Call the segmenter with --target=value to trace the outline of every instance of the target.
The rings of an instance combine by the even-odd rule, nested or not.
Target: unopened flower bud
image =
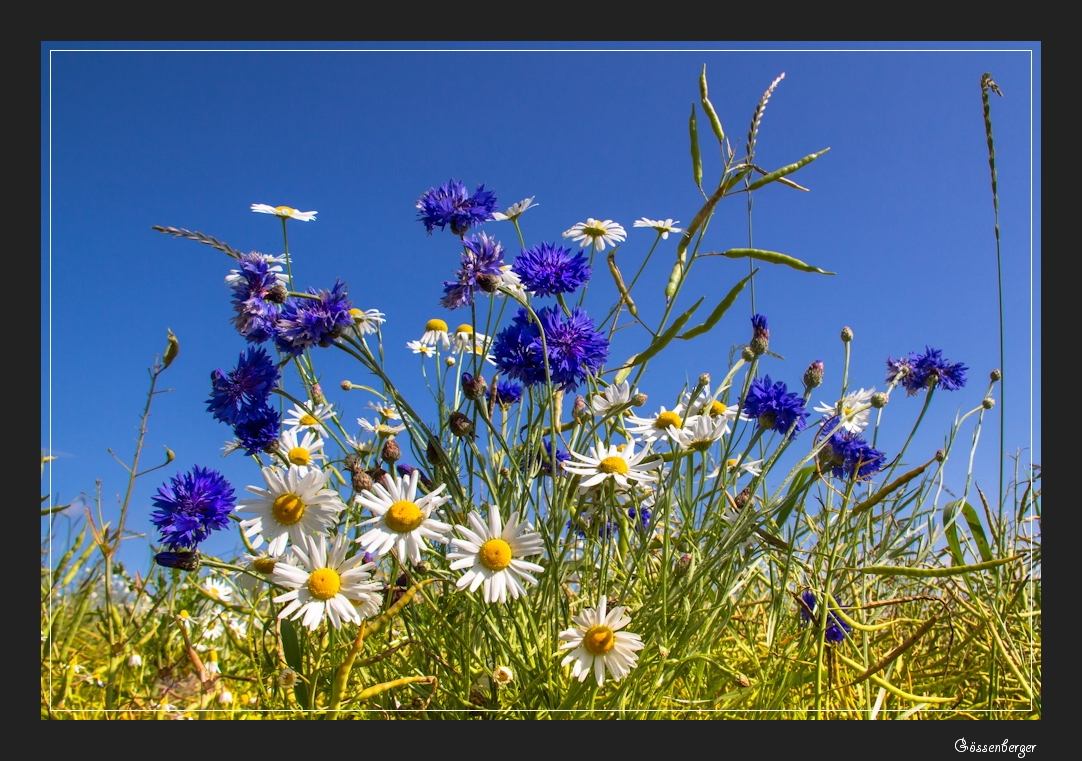
[[[265,297],[267,301],[280,304],[285,303],[288,292],[286,288],[283,284],[279,283],[269,289]]]
[[[370,475],[364,470],[359,468],[352,472],[352,486],[354,490],[359,493],[369,490],[373,487],[374,483]]]
[[[323,394],[320,384],[317,383],[312,385],[311,398],[315,406],[326,404],[327,400]]]
[[[426,446],[426,458],[431,465],[437,465],[440,461],[441,450],[438,445],[434,440],[430,440]]]
[[[482,399],[487,389],[487,384],[484,378],[480,376],[475,377],[469,373],[463,373],[461,377],[461,383],[464,394],[468,399],[475,400]]]
[[[585,398],[581,395],[577,395],[572,408],[572,417],[579,422],[584,422],[592,417],[586,408]]]
[[[751,498],[751,494],[750,487],[745,487],[736,497],[734,500],[737,510],[741,510],[746,505],[747,505]]]
[[[937,461],[942,462],[946,459],[946,453],[944,449],[940,449],[936,451],[935,458]]]
[[[361,467],[361,458],[359,454],[355,452],[352,452],[344,457],[344,468],[350,472],[354,472]]]
[[[353,389],[353,384],[348,380],[343,380],[340,385],[341,389],[344,391],[349,391]]]
[[[843,342],[849,342],[853,340],[854,335],[852,329],[847,326],[842,329],[840,336]]]
[[[981,401],[983,409],[991,409],[995,406],[995,401],[992,397],[988,397]]]
[[[497,291],[501,280],[500,276],[488,273],[484,273],[476,276],[476,282],[482,291],[489,293],[493,293]]]
[[[419,574],[426,574],[430,571],[430,567],[426,562],[422,560],[414,566],[415,571]]]
[[[631,397],[631,401],[632,405],[637,407],[645,405],[647,401],[648,397],[645,393],[637,393]]]
[[[990,379],[994,382],[999,382],[1002,378],[1002,372],[998,369],[994,369],[990,374]]]
[[[401,450],[399,446],[394,440],[393,438],[389,438],[385,442],[381,452],[381,459],[385,462],[392,464],[401,457]]]
[[[741,353],[741,358],[746,362],[750,362],[755,359],[756,355],[755,354],[750,347],[744,347]]]
[[[702,373],[699,377],[698,381],[699,385],[705,387],[709,385],[711,381],[711,377],[709,373]]]
[[[822,384],[824,369],[824,362],[817,360],[811,363],[805,373],[803,379],[804,384],[809,390],[817,387]]]
[[[378,483],[387,475],[387,471],[380,467],[369,468],[367,472],[375,484]]]
[[[754,355],[759,356],[766,353],[769,343],[770,332],[768,328],[766,317],[760,314],[752,315],[751,321],[753,328],[753,336],[748,348]]]
[[[676,560],[674,571],[674,576],[678,578],[684,576],[690,568],[692,563],[692,555],[685,553]]]
[[[456,366],[457,362],[456,358],[452,356],[447,356],[444,361],[446,366],[450,368]]]
[[[871,395],[870,402],[873,408],[880,409],[886,406],[889,400],[888,394],[882,392],[878,392]]]
[[[454,411],[450,413],[448,420],[448,425],[452,433],[457,436],[467,436],[472,434],[474,426],[469,417],[459,411]]]

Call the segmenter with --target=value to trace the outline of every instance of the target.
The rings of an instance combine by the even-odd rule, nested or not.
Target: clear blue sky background
[[[262,482],[254,463],[238,454],[220,457],[231,431],[204,411],[211,370],[231,368],[246,345],[231,327],[230,292],[223,282],[233,260],[206,246],[153,232],[150,225],[179,226],[213,235],[242,251],[281,252],[278,219],[248,211],[253,202],[319,211],[317,221],[289,223],[297,284],[325,289],[342,277],[357,307],[383,310],[389,373],[419,394],[418,359],[405,348],[434,316],[456,325],[469,317],[440,308],[441,282],[454,276],[459,249],[450,233],[426,235],[413,207],[420,193],[451,178],[495,190],[501,209],[532,195],[539,206],[522,217],[528,244],[550,241],[586,217],[618,220],[629,232],[618,258],[632,272],[653,242],[654,231],[631,228],[641,216],[689,222],[703,201],[691,178],[687,122],[702,65],[707,64],[710,95],[735,149],[742,150],[753,109],[768,84],[784,71],[760,128],[755,163],[770,171],[828,146],[831,151],[792,177],[810,193],[773,185],[755,193],[750,243],[745,198],[726,199],[709,228],[703,251],[753,246],[789,254],[837,275],[829,277],[764,265],[756,279],[754,309],[770,318],[771,349],[787,359],[765,361],[763,371],[797,389],[809,361],[822,359],[828,374],[814,402],[834,401],[841,381],[843,325],[855,331],[850,387],[884,387],[885,359],[932,346],[970,367],[967,389],[937,395],[907,460],[924,462],[942,444],[952,418],[979,405],[991,370],[999,366],[995,240],[979,81],[989,71],[1005,95],[992,98],[1000,193],[1006,333],[1007,451],[1023,450],[1020,463],[1040,462],[1039,217],[1040,52],[1038,43],[678,43],[560,43],[408,43],[388,44],[282,42],[221,44],[245,50],[208,52],[206,43],[46,43],[42,44],[42,447],[56,457],[41,489],[68,503],[102,479],[102,500],[114,507],[127,476],[105,449],[130,462],[150,364],[172,328],[182,347],[153,409],[143,468],[158,463],[167,445],[178,459],[137,483],[129,528],[155,536],[148,519],[152,494],[167,477],[198,464],[220,469],[238,489]],[[747,291],[714,332],[663,353],[640,384],[654,408],[674,405],[683,384],[704,372],[723,377],[729,348],[749,340],[752,305]],[[328,348],[314,355],[327,393],[352,431],[372,396],[338,390],[338,381],[371,382],[343,353]],[[704,311],[749,271],[746,261],[717,258],[700,261],[677,306],[707,296]],[[879,446],[893,457],[924,401],[897,393],[886,410]],[[669,236],[634,295],[655,321],[678,236]],[[976,469],[984,492],[996,492],[999,410],[986,417]],[[714,187],[720,168],[719,154],[700,110],[705,186]],[[960,490],[973,426],[967,425],[947,470]],[[608,308],[616,293],[602,264],[587,304]],[[645,336],[623,331],[609,365],[645,347]],[[518,245],[509,222],[484,227],[514,254]],[[145,564],[147,541],[134,538],[128,558]],[[206,549],[229,554],[233,536]]]

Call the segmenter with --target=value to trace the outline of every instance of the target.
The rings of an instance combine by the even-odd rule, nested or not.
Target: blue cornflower
[[[926,346],[925,353],[920,355],[911,352],[908,358],[903,358],[898,360],[888,357],[887,362],[888,370],[887,381],[892,382],[901,375],[901,385],[906,388],[909,395],[914,395],[925,388],[934,387],[952,391],[965,387],[967,367],[960,363],[952,364],[942,358],[942,351]]]
[[[471,227],[493,219],[497,203],[496,197],[492,191],[485,191],[483,184],[477,187],[473,195],[467,195],[464,185],[453,179],[436,189],[432,188],[423,194],[415,205],[420,211],[419,218],[424,224],[430,235],[437,226],[442,230],[449,224],[454,235],[464,235]]]
[[[834,643],[841,643],[853,628],[842,620],[833,610],[828,615],[829,622],[826,629],[825,636],[826,641]],[[817,604],[816,595],[810,590],[806,590],[800,595],[803,603],[800,607],[801,623],[806,626],[811,620]],[[842,605],[835,595],[834,600],[838,607],[844,609],[851,607]]]
[[[501,409],[505,411],[509,410],[512,404],[518,403],[522,397],[522,387],[517,383],[505,381],[498,381],[495,386],[495,391],[489,389],[487,393],[488,398],[492,399],[495,392],[495,403],[500,405]]]
[[[810,414],[804,411],[805,400],[797,394],[788,392],[786,384],[782,382],[772,383],[769,375],[761,379],[757,378],[753,380],[744,402],[743,413],[747,418],[756,419],[761,428],[774,430],[781,433],[786,433],[792,428],[791,438],[807,426],[805,418]]]
[[[591,279],[591,269],[582,250],[573,255],[570,249],[560,247],[552,243],[542,243],[537,246],[521,252],[511,270],[519,275],[522,286],[536,296],[542,297],[551,295],[572,293]]]
[[[474,293],[479,289],[489,293],[495,292],[503,273],[503,248],[496,240],[482,232],[477,236],[472,236],[463,240],[464,251],[461,256],[462,265],[456,273],[456,280],[444,282],[444,297],[440,300],[440,305],[450,310],[474,304]]]
[[[247,352],[241,354],[236,368],[225,375],[219,368],[211,373],[213,387],[208,402],[208,409],[215,418],[230,425],[236,425],[245,421],[264,406],[279,376],[279,371],[265,350],[260,347],[250,347]]]
[[[859,480],[866,478],[881,470],[885,462],[885,454],[869,445],[864,438],[854,432],[847,431],[841,426],[838,416],[824,416],[817,439],[832,431],[827,445],[820,453],[820,462],[823,470],[838,478],[855,478]]]
[[[214,530],[225,528],[229,523],[229,515],[235,507],[234,488],[218,471],[196,466],[188,473],[180,473],[168,483],[161,486],[152,501],[156,510],[151,516],[151,521],[161,532],[161,542],[171,549],[193,549]]]
[[[758,356],[765,354],[768,348],[770,333],[765,315],[756,314],[751,317],[751,321],[753,328],[753,337],[748,346],[754,354]]]
[[[566,317],[560,308],[544,307],[536,313],[542,328],[531,321],[525,309],[520,307],[511,325],[498,335],[493,346],[493,355],[501,372],[529,386],[545,382],[546,352],[551,381],[564,391],[573,390],[590,375],[595,374],[607,360],[609,343],[595,327],[593,322],[583,310],[576,308]],[[541,340],[541,328],[546,336],[544,349]]]
[[[593,523],[593,516],[584,513],[577,521],[570,520],[566,522],[566,527],[574,530],[577,535],[582,538],[587,538],[587,529],[591,527]],[[616,521],[605,521],[597,524],[598,539],[603,540],[613,536],[617,533],[619,526]]]
[[[398,474],[403,478],[409,478],[412,473],[417,472],[419,481],[426,489],[430,490],[434,487],[432,481],[419,469],[406,464],[400,464],[396,466]]]
[[[274,264],[278,259],[256,252],[241,256],[239,270],[235,270],[227,279],[231,286],[234,295],[232,302],[237,313],[232,322],[240,334],[252,343],[262,343],[275,336],[277,320],[281,314],[285,291],[280,274],[281,266]]]
[[[347,299],[347,285],[338,280],[330,290],[313,291],[310,287],[309,292],[317,298],[292,298],[285,304],[277,324],[276,346],[284,353],[298,356],[306,349],[313,346],[328,346],[354,324],[351,312],[352,302]]]
[[[638,517],[641,527],[644,531],[649,529],[652,516],[652,512],[649,508],[643,507],[631,507],[627,510],[629,518],[634,519]]]
[[[250,456],[260,452],[269,451],[276,444],[281,431],[281,417],[277,410],[265,404],[253,412],[247,419],[234,426],[234,433],[238,440],[240,448],[246,449],[246,455]]]

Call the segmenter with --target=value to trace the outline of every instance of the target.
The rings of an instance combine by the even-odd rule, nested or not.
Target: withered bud
[[[702,373],[699,377],[698,381],[699,385],[705,387],[709,385],[711,381],[711,377],[709,373]]]
[[[734,500],[737,510],[741,510],[751,499],[750,487],[745,487],[735,498]]]
[[[462,373],[461,379],[461,383],[464,394],[468,399],[475,400],[482,399],[487,389],[487,384],[484,378],[480,376],[475,377],[469,373]]]
[[[816,360],[811,363],[805,373],[803,379],[805,387],[811,389],[818,387],[822,383],[824,371],[824,363],[820,360]]]
[[[647,395],[643,393],[637,393],[631,397],[632,406],[636,406],[636,407],[645,405],[648,399]]]
[[[373,480],[369,474],[364,470],[358,467],[356,470],[352,471],[352,486],[354,491],[359,492],[370,490],[374,484]]]
[[[279,283],[269,289],[265,297],[267,301],[281,304],[285,303],[288,293],[286,288],[283,284]]]
[[[448,426],[453,434],[457,436],[468,436],[473,433],[474,427],[470,418],[461,412],[455,411],[450,413],[448,420]]]
[[[399,446],[393,438],[388,438],[384,444],[381,453],[381,459],[387,463],[392,464],[401,458],[401,450]]]
[[[353,389],[353,384],[348,380],[343,380],[340,385],[341,389],[344,391],[349,391]]]
[[[488,273],[484,273],[476,276],[476,282],[482,291],[489,293],[493,293],[497,291],[501,280],[500,276]]]
[[[946,452],[942,449],[938,449],[936,453],[935,457],[937,461],[942,462],[946,459]]]
[[[440,461],[441,450],[434,440],[430,440],[426,447],[426,458],[431,465],[437,465]]]
[[[355,452],[352,452],[344,457],[344,467],[351,472],[354,472],[361,467],[362,459],[359,454]]]
[[[456,358],[452,356],[447,356],[444,361],[446,366],[450,368],[456,366],[457,362]]]
[[[676,561],[674,569],[674,575],[678,578],[684,576],[690,568],[692,563],[692,555],[688,553],[684,553]]]
[[[373,468],[368,469],[367,473],[370,476],[374,483],[379,483],[387,475],[387,471],[378,466]]]
[[[849,342],[853,340],[854,335],[852,329],[847,326],[842,329],[840,336],[843,342]]]

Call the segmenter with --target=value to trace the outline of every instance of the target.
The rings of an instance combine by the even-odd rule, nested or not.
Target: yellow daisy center
[[[472,334],[475,332],[472,326],[467,324],[461,324],[456,330],[457,333]]]
[[[301,425],[308,426],[315,426],[319,425],[319,420],[312,415],[305,413],[300,419]]]
[[[708,411],[711,416],[719,416],[724,415],[727,410],[727,406],[716,400],[711,402],[708,408]]]
[[[849,415],[853,412],[853,408],[849,406],[843,406],[843,410],[842,414],[845,415]]]
[[[255,559],[252,563],[252,568],[261,574],[268,575],[272,573],[275,567],[277,561],[273,558],[269,557],[262,557]]]
[[[582,231],[585,234],[591,237],[601,237],[605,235],[607,231],[603,228],[599,226],[585,226]]]
[[[508,543],[502,539],[498,538],[487,540],[481,547],[478,554],[481,563],[487,568],[494,571],[498,571],[502,570],[510,565],[512,557],[512,551]]]
[[[659,429],[663,429],[671,426],[679,428],[682,426],[682,420],[678,414],[670,411],[671,412],[664,412],[659,414],[655,422],[655,428]]]
[[[297,446],[289,450],[287,457],[290,462],[297,465],[306,466],[308,465],[311,459],[311,454],[306,448]]]
[[[349,312],[351,316],[354,320],[361,320],[366,317],[365,313],[359,308],[350,308]]]
[[[305,512],[306,506],[300,496],[292,493],[287,493],[276,498],[272,506],[272,515],[278,523],[285,525],[292,525],[300,521]]]
[[[739,462],[738,458],[731,458],[726,461],[728,468],[733,469],[737,467]]]
[[[317,599],[325,601],[335,597],[341,588],[341,577],[336,570],[329,568],[323,568],[315,571],[310,575],[307,584],[309,592]]]
[[[416,503],[403,499],[392,504],[385,514],[386,526],[397,533],[410,533],[423,523],[424,515]]]
[[[431,319],[426,323],[425,328],[426,331],[437,331],[446,332],[448,326],[446,322],[440,319]]]
[[[604,655],[612,650],[615,645],[615,633],[609,627],[602,625],[598,625],[589,629],[584,636],[582,642],[587,651],[594,655]]]
[[[279,206],[275,208],[275,212],[280,216],[291,216],[296,210],[290,207],[286,206]]]
[[[629,472],[629,467],[627,463],[623,458],[615,456],[611,456],[602,459],[598,466],[598,471],[602,473],[610,473],[625,474]]]

